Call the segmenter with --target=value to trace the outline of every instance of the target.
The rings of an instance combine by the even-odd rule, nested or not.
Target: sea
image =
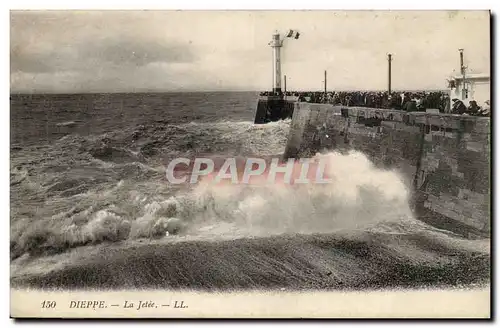
[[[377,169],[363,153],[324,153],[335,167],[332,184],[285,187],[281,185],[249,186],[172,185],[166,178],[166,165],[171,159],[207,156],[234,157],[280,157],[284,152],[291,122],[287,120],[261,125],[253,124],[258,92],[193,92],[186,93],[42,94],[12,94],[10,100],[10,229],[11,285],[41,288],[178,288],[227,289],[250,288],[414,288],[447,286],[458,287],[489,284],[489,238],[471,238],[431,226],[416,219],[409,206],[409,192],[397,172]],[[166,225],[177,225],[179,233],[169,234],[160,228]]]

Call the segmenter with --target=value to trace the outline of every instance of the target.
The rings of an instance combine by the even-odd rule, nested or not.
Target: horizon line
[[[38,91],[34,92],[24,91],[10,92],[10,95],[61,95],[66,94],[70,95],[83,94],[127,94],[131,93],[142,94],[152,93],[156,94],[163,93],[250,93],[250,92],[254,93],[273,92],[270,90],[181,90],[183,91],[175,90],[166,90],[162,91],[154,90],[145,90],[141,91],[136,90],[132,91],[90,91],[68,92],[62,91],[58,92],[48,91]],[[327,90],[327,92],[386,92],[389,90],[379,89],[336,89],[332,90]],[[390,92],[411,92],[434,91],[450,91],[445,88],[441,89],[437,88],[428,88],[426,89],[394,89]],[[307,92],[324,93],[324,90],[288,90],[285,92]]]

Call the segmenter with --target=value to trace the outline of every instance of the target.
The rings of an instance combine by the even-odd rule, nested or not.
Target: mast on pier
[[[324,94],[326,100],[327,92],[327,72],[325,69],[324,74]]]
[[[463,78],[462,85],[462,93],[461,97],[463,101],[464,100],[467,98],[468,98],[466,83],[466,68],[464,65],[464,54],[463,56],[464,49],[459,49],[460,59],[460,70]]]
[[[390,95],[392,91],[392,65],[391,67],[392,61],[392,54],[388,54],[388,94]]]

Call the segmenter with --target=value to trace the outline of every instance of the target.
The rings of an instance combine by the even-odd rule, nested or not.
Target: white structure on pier
[[[487,74],[466,74],[464,75],[457,75],[452,77],[450,81],[450,99],[456,98],[462,100],[466,106],[470,101],[475,100],[480,107],[486,101],[490,100],[490,76]],[[465,78],[465,86],[464,83],[464,76]]]
[[[282,93],[281,86],[282,79],[281,72],[281,48],[283,45],[284,39],[281,39],[277,30],[272,36],[272,40],[269,43],[273,50],[273,73],[272,77],[273,81],[273,93]],[[287,38],[291,38],[298,39],[300,35],[299,31],[293,30],[289,30],[286,36]]]
[[[280,39],[280,35],[278,32],[274,32],[270,45],[273,49],[273,92],[281,93],[281,61],[280,50],[283,44],[283,40]]]
[[[460,99],[467,107],[471,101],[475,101],[481,107],[485,101],[490,101],[490,76],[487,74],[473,74],[467,72],[468,67],[464,65],[464,49],[458,49],[460,57],[460,75],[453,76],[449,79],[450,99]]]

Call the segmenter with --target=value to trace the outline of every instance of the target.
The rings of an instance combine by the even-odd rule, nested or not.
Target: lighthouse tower
[[[261,124],[286,119],[292,117],[296,100],[285,98],[281,86],[282,81],[281,70],[281,49],[283,45],[284,39],[280,39],[280,34],[276,30],[272,36],[272,40],[267,44],[271,46],[273,52],[272,93],[262,93],[259,97],[254,123]],[[300,34],[297,30],[290,30],[289,31],[285,38],[291,38],[298,39]]]
[[[280,34],[276,31],[273,35],[270,43],[269,44],[273,50],[273,92],[276,93],[281,94],[281,57],[280,53],[283,42],[280,38]]]

